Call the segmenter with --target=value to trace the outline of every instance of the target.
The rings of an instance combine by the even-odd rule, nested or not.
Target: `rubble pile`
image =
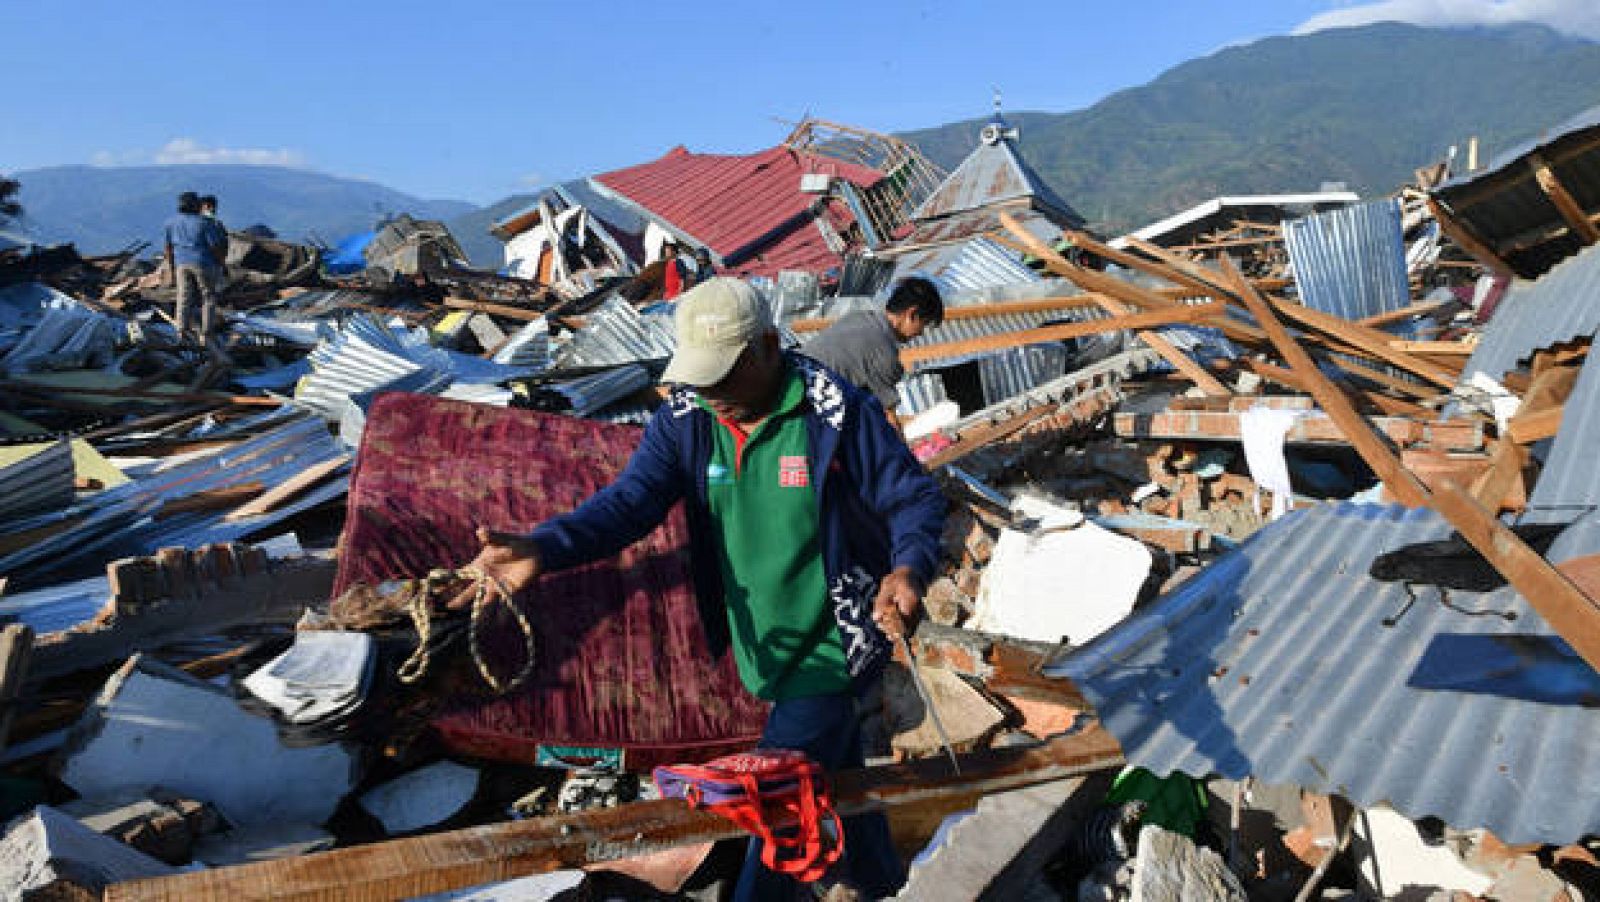
[[[0,250],[0,809],[7,818],[0,890],[19,899],[102,893],[118,899],[355,893],[400,899],[545,874],[504,892],[716,893],[718,842],[743,836],[725,820],[657,797],[642,775],[660,760],[701,761],[754,743],[761,709],[696,631],[681,516],[611,563],[548,587],[563,610],[442,613],[435,601],[473,579],[437,551],[488,527],[563,511],[615,476],[662,397],[656,383],[674,347],[669,286],[725,274],[746,279],[769,300],[790,348],[853,311],[880,309],[889,284],[918,273],[943,291],[946,319],[901,348],[898,424],[949,500],[942,575],[928,587],[925,622],[863,706],[870,767],[833,776],[838,811],[886,810],[912,873],[904,898],[1091,899],[1577,898],[1600,890],[1600,799],[1584,766],[1600,733],[1600,523],[1592,454],[1600,381],[1587,356],[1600,321],[1600,261],[1589,210],[1534,252],[1508,243],[1495,206],[1525,213],[1524,181],[1431,168],[1395,196],[1363,201],[1350,192],[1224,197],[1107,241],[1026,167],[1017,133],[996,116],[970,159],[946,175],[897,138],[809,119],[781,146],[746,157],[673,154],[553,190],[493,227],[507,248],[505,273],[474,271],[443,224],[401,217],[335,248],[230,235],[220,335],[210,348],[181,340],[167,273],[140,248],[87,259],[69,247]],[[694,176],[727,186],[723,204],[694,204]],[[1596,143],[1558,137],[1548,145],[1592,156]]]

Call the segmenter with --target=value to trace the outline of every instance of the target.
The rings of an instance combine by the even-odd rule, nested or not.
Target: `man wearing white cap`
[[[945,504],[939,489],[888,424],[877,400],[803,356],[784,353],[768,307],[746,282],[717,277],[680,296],[675,318],[678,347],[662,379],[674,386],[621,477],[569,514],[551,519],[525,537],[479,530],[485,546],[473,563],[516,592],[544,574],[615,554],[653,529],[680,499],[686,504],[697,592],[714,649],[731,646],[743,682],[752,693],[774,703],[760,745],[804,751],[828,769],[862,765],[857,702],[890,655],[890,643],[920,611],[922,593],[937,567]],[[881,815],[847,819],[845,848],[850,881],[871,898],[892,894],[905,878]],[[790,880],[762,869],[754,839],[734,898],[777,899],[794,889]]]

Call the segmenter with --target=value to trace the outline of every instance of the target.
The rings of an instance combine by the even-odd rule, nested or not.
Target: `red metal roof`
[[[841,257],[829,249],[811,216],[806,215],[818,196],[800,192],[801,175],[818,172],[847,180],[860,188],[870,187],[882,179],[882,174],[870,168],[798,152],[783,146],[748,155],[694,154],[679,146],[654,161],[599,175],[594,179],[707,246],[721,258],[734,258],[731,273],[770,275],[782,269],[822,270],[839,264]],[[824,213],[838,228],[848,227],[854,220],[844,205],[830,201]]]

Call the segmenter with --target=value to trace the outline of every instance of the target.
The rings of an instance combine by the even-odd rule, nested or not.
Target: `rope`
[[[495,575],[469,567],[457,570],[435,569],[422,580],[407,581],[405,606],[418,635],[418,643],[411,655],[397,670],[397,676],[403,683],[410,684],[421,680],[428,672],[432,654],[430,643],[433,621],[433,597],[439,589],[463,581],[471,581],[474,591],[468,626],[468,646],[471,659],[486,684],[497,694],[503,694],[520,686],[532,673],[535,653],[535,634],[533,626],[521,609],[512,602],[511,594]],[[511,613],[523,635],[525,646],[524,662],[518,673],[510,681],[503,681],[493,673],[482,653],[479,626],[491,600],[489,589]]]

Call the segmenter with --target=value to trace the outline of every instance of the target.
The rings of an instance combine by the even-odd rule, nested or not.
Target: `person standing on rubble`
[[[906,373],[899,357],[899,345],[913,340],[943,321],[944,305],[937,287],[926,278],[910,277],[899,283],[891,294],[883,310],[866,310],[849,313],[801,347],[802,352],[877,397],[892,421],[899,401],[897,386]]]
[[[573,511],[541,524],[528,536],[478,529],[484,547],[471,564],[513,593],[532,585],[538,576],[614,555],[655,528],[680,499],[687,508],[695,582],[714,649],[730,645],[743,683],[754,695],[774,702],[759,746],[803,751],[828,770],[862,766],[858,702],[876,681],[895,641],[920,612],[922,595],[938,564],[945,503],[938,487],[890,427],[875,399],[803,356],[783,352],[769,309],[752,287],[739,279],[715,278],[684,294],[675,313],[678,348],[662,379],[674,385],[621,476]],[[893,894],[904,881],[904,867],[893,850],[882,814],[845,819],[845,864],[851,884],[872,898]],[[794,882],[761,866],[759,841],[752,840],[735,894],[741,900],[786,898]],[[471,603],[471,590],[452,600],[452,608]]]
[[[203,348],[212,340],[215,324],[216,292],[220,279],[227,238],[226,231],[218,221],[202,214],[201,199],[193,192],[184,192],[179,196],[176,215],[167,220],[164,227],[165,261],[177,288],[175,321],[180,341],[194,339]],[[200,330],[197,335],[191,331],[197,300],[201,308],[199,312]]]

